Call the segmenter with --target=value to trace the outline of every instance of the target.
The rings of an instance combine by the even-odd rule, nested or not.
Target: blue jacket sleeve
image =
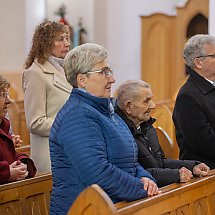
[[[155,179],[151,174],[149,174],[151,173],[146,170],[138,163],[137,170],[137,177],[139,178],[146,177],[152,180],[156,183],[157,183]]]
[[[93,184],[97,184],[102,187],[105,191],[112,199],[116,199],[119,201],[123,200],[127,201],[131,201],[142,198],[147,196],[147,192],[143,188],[143,183],[141,182],[139,177],[135,177],[119,168],[111,163],[108,159],[107,152],[107,148],[101,127],[98,121],[94,119],[88,113],[87,117],[84,113],[81,117],[80,114],[70,113],[66,121],[65,125],[61,127],[60,132],[61,133],[58,137],[59,141],[63,144],[64,149],[69,159],[70,165],[72,165],[74,170],[82,182],[88,186]],[[138,176],[143,176],[151,178],[151,175],[142,168],[138,167]]]

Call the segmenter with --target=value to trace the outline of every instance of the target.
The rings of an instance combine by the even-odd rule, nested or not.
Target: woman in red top
[[[5,117],[7,113],[8,105],[11,103],[8,90],[10,86],[10,85],[4,77],[0,75],[0,184],[21,180],[35,176],[36,172],[36,170],[35,166],[33,162],[27,155],[23,154],[18,154],[15,150],[13,139],[9,132],[10,127],[10,123],[8,119],[5,118]]]

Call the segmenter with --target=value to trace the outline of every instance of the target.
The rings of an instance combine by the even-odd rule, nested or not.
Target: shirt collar
[[[206,78],[205,79],[213,85],[215,86],[215,82],[210,80]]]

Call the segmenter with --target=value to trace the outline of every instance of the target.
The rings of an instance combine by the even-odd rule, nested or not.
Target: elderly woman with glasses
[[[18,154],[15,150],[14,145],[14,141],[15,141],[9,132],[10,126],[10,124],[9,120],[5,118],[5,117],[7,113],[8,105],[10,104],[10,100],[9,96],[8,89],[11,86],[3,76],[0,76],[0,184],[21,180],[32,177],[36,174],[36,170],[35,166],[33,162],[27,155],[23,154]]]
[[[111,95],[111,86],[115,82],[112,70],[109,66],[107,60],[108,55],[106,49],[96,44],[87,43],[77,47],[70,51],[66,57],[64,63],[65,72],[68,81],[73,87],[72,93],[66,103],[57,115],[52,127],[50,135],[50,146],[53,181],[53,188],[51,198],[50,214],[66,214],[69,208],[81,191],[93,184],[97,184],[102,187],[114,202],[124,201],[130,201],[159,193],[157,186],[154,181],[154,178],[137,163],[137,146],[128,128],[125,124],[115,113],[110,99]]]

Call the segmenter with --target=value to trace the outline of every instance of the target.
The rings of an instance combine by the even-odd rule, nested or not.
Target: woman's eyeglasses
[[[106,78],[110,78],[108,77],[113,76],[113,70],[109,67],[103,67],[103,68],[96,70],[92,70],[91,72],[91,70],[86,73],[100,73],[104,74]]]
[[[198,56],[195,58],[209,58],[207,57],[215,58],[215,54],[211,54],[207,55]]]

